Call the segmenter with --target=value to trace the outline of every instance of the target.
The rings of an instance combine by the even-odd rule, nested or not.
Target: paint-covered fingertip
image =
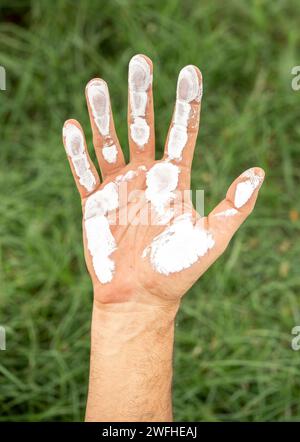
[[[85,88],[86,92],[90,87],[95,86],[103,86],[107,88],[108,87],[106,81],[100,78],[92,78],[87,84]]]
[[[182,70],[186,68],[194,69],[196,72],[200,83],[204,82],[203,81],[203,78],[201,70],[196,66],[192,64],[190,65],[185,66]]]
[[[152,81],[152,63],[149,63],[145,56],[139,54],[132,57],[129,63],[128,72],[128,83],[130,92],[135,92],[139,93],[142,92],[146,92],[151,89]]]
[[[137,62],[141,62],[146,61],[149,66],[150,64],[151,70],[153,66],[152,60],[147,56],[144,54],[140,53],[138,54],[133,55],[129,62],[129,66],[132,63]]]
[[[256,194],[263,182],[265,174],[263,169],[258,167],[254,167],[247,170],[241,174],[239,178],[235,181],[234,202],[235,208],[240,209],[249,202],[252,201],[252,196]]]
[[[76,126],[78,129],[82,131],[82,128],[79,122],[75,119],[68,119],[64,122],[63,126],[62,131],[63,136],[65,136],[66,130],[67,127],[73,125],[71,126]]]
[[[177,98],[178,98],[189,103],[194,102],[192,101],[200,102],[202,98],[203,92],[203,87],[202,74],[200,70],[196,66],[192,65],[187,65],[180,70],[177,83]]]
[[[258,167],[252,167],[243,172],[241,176],[242,177],[250,178],[257,177],[258,180],[261,185],[265,177],[265,172],[262,168]]]
[[[265,177],[265,172],[262,168],[258,167],[255,167],[253,168],[256,175],[260,176],[263,181]]]
[[[77,120],[73,119],[67,119],[64,123],[63,127],[64,126],[65,126],[69,124],[79,125],[77,124],[79,124]]]

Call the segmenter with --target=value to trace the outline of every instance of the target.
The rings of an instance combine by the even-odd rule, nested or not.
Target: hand
[[[146,56],[138,55],[131,60],[129,67],[129,97],[128,112],[129,140],[131,159],[127,167],[115,132],[107,86],[103,80],[95,79],[87,85],[86,94],[95,148],[103,180],[102,184],[88,154],[82,128],[76,120],[68,120],[64,126],[63,137],[71,168],[81,197],[83,210],[83,233],[85,256],[94,287],[94,303],[91,333],[91,358],[86,420],[99,421],[170,421],[173,417],[171,396],[174,319],[182,296],[224,250],[233,234],[253,209],[264,174],[260,168],[253,168],[241,175],[230,187],[225,198],[208,217],[199,217],[185,191],[190,187],[190,170],[198,130],[202,90],[201,72],[195,66],[187,66],[179,74],[175,109],[162,160],[155,161],[154,120],[152,92],[152,63]]]
[[[93,141],[102,176],[102,184],[88,153],[82,128],[76,120],[66,120],[63,132],[64,143],[74,178],[81,196],[83,211],[83,236],[86,263],[93,282],[95,298],[98,303],[117,303],[127,301],[136,301],[147,304],[176,303],[191,286],[224,251],[234,233],[252,211],[264,176],[263,169],[253,168],[245,172],[231,184],[224,200],[206,217],[200,217],[193,207],[190,198],[183,192],[190,188],[191,165],[198,131],[202,93],[202,75],[195,66],[188,66],[182,69],[178,79],[176,104],[162,159],[155,161],[155,143],[152,86],[152,64],[149,58],[143,55],[135,55],[129,63],[129,72],[128,126],[130,153],[130,162],[127,166],[115,131],[107,85],[102,79],[95,79],[89,82],[86,88],[87,103],[93,134]]]

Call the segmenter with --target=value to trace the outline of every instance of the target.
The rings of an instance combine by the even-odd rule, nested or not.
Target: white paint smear
[[[158,225],[165,225],[169,223],[174,216],[175,212],[174,209],[168,209],[170,210],[166,210],[162,215],[160,215],[156,223]]]
[[[116,146],[113,142],[109,135],[110,133],[110,102],[108,90],[107,86],[105,82],[99,79],[93,81],[88,84],[87,89],[88,97],[92,112],[92,115],[96,125],[101,135],[104,137],[102,153],[105,160],[110,164],[116,163],[117,159],[118,151]]]
[[[139,174],[136,171],[130,170],[128,171],[127,171],[125,175],[123,177],[122,181],[129,181],[136,177]]]
[[[109,134],[110,112],[110,106],[108,90],[107,86],[105,82],[100,80],[96,80],[89,83],[87,87],[87,92],[90,106],[92,111],[92,115],[96,125],[99,131],[102,136],[106,136]]]
[[[162,274],[167,275],[178,272],[188,268],[195,263],[198,259],[206,254],[215,244],[212,234],[196,225],[194,225],[190,214],[186,214],[180,216],[175,219],[173,224],[165,229],[161,234],[154,238],[150,246],[144,250],[142,257],[149,256],[151,264],[154,270]]]
[[[79,179],[80,184],[89,192],[95,189],[96,183],[96,179],[90,168],[90,163],[89,163],[85,149],[83,135],[81,131],[76,125],[71,123],[67,123],[63,129],[63,135],[65,139],[65,143],[68,156],[70,157],[76,173]]]
[[[149,139],[150,133],[150,128],[145,118],[147,103],[147,97],[148,99],[147,91],[152,81],[152,77],[150,67],[144,57],[137,55],[132,58],[129,64],[129,95],[131,114],[133,118],[133,122],[130,126],[130,132],[133,140],[142,150]]]
[[[164,215],[165,211],[165,206],[175,197],[174,190],[176,189],[178,182],[178,176],[180,171],[178,167],[172,163],[164,162],[155,164],[147,173],[146,176],[146,186],[147,186],[145,194],[147,200],[151,202],[159,215]]]
[[[134,122],[130,125],[131,135],[132,138],[135,143],[141,147],[142,147],[148,142],[150,134],[150,128],[145,119],[140,117],[136,117],[135,119],[134,117]]]
[[[116,147],[113,143],[113,145],[103,147],[102,152],[104,158],[108,163],[112,164],[116,162],[118,152]]]
[[[243,176],[248,177],[248,179],[244,181],[238,183],[236,187],[234,203],[235,207],[239,208],[246,204],[247,202],[251,197],[253,193],[260,184],[263,178],[258,175],[256,175],[253,169],[250,169],[243,174]]]
[[[107,218],[103,215],[99,215],[94,217],[90,218],[85,221],[85,227],[88,244],[88,248],[91,254],[93,265],[96,275],[100,282],[104,284],[110,282],[112,279],[115,268],[114,261],[109,257],[115,249],[116,251],[116,243],[112,234],[110,228]]]
[[[115,178],[115,182],[118,183],[122,182],[126,182],[130,181],[138,175],[138,173],[136,171],[130,170],[123,175],[119,175]]]
[[[110,282],[113,277],[113,273],[115,269],[115,262],[109,257],[117,248],[115,240],[111,232],[109,222],[107,218],[108,212],[118,208],[119,204],[118,191],[117,184],[111,182],[102,189],[96,192],[88,198],[85,205],[84,218],[84,223],[88,248],[92,258],[92,261],[95,273],[100,282],[104,284]]]
[[[144,165],[142,165],[138,167],[138,170],[145,171],[147,171],[147,167]]]
[[[226,210],[215,214],[214,216],[227,217],[233,216],[237,214],[238,212],[238,210],[234,208],[228,208],[230,209],[226,209]]]
[[[180,160],[182,157],[182,152],[188,140],[188,134],[187,130],[191,113],[192,107],[190,103],[195,100],[200,102],[202,95],[202,83],[200,83],[197,72],[193,66],[187,66],[181,70],[178,78],[177,87],[177,95],[172,127],[170,131],[168,142],[168,155],[170,159]]]

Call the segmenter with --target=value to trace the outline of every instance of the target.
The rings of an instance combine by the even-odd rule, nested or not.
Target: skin
[[[91,355],[89,389],[86,414],[86,421],[172,421],[172,409],[171,394],[174,321],[182,297],[193,284],[224,251],[234,233],[253,210],[264,175],[263,169],[256,167],[252,171],[261,178],[261,182],[247,202],[240,208],[234,216],[215,216],[219,213],[234,207],[234,197],[237,184],[247,178],[241,175],[230,186],[225,197],[207,217],[200,217],[193,208],[191,201],[185,202],[185,210],[191,213],[195,223],[210,231],[215,241],[214,247],[187,269],[167,276],[159,273],[153,268],[149,259],[142,258],[143,251],[166,226],[152,225],[141,225],[138,215],[142,209],[153,210],[150,203],[142,198],[121,204],[119,211],[126,209],[130,215],[127,225],[111,224],[111,231],[117,243],[117,248],[111,256],[115,263],[116,269],[111,282],[103,284],[97,279],[87,245],[87,240],[83,223],[83,238],[86,263],[93,283],[94,299],[91,332]],[[149,170],[154,164],[167,159],[167,151],[161,160],[155,161],[154,155],[155,149],[154,118],[152,88],[150,84],[147,92],[148,96],[145,118],[150,128],[150,139],[143,149],[137,146],[131,138],[130,127],[132,120],[130,98],[128,104],[128,114],[130,157],[130,162],[127,166],[115,131],[111,109],[110,113],[110,135],[118,150],[117,162],[111,165],[103,158],[102,151],[104,140],[94,121],[87,94],[87,102],[93,134],[93,142],[102,176],[102,184],[94,165],[90,162],[90,166],[96,178],[96,188],[90,193],[80,184],[70,159],[70,164],[81,198],[83,213],[87,197],[113,180],[120,174],[124,175],[129,170],[137,172],[137,176],[128,182],[129,190],[146,190],[146,172],[139,169],[142,164]],[[201,102],[193,101],[188,127],[188,139],[183,151],[182,159],[171,161],[180,168],[178,190],[186,190],[190,188],[191,165],[199,126]],[[173,204],[176,211],[182,203],[177,196]],[[83,130],[77,120],[69,120],[64,124],[73,123]],[[153,72],[152,61],[142,54]],[[200,83],[203,75],[195,66]]]

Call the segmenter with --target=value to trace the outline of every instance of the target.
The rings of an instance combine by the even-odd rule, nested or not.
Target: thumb
[[[231,238],[240,226],[251,213],[255,205],[259,190],[263,182],[265,174],[261,168],[255,167],[244,172],[232,183],[227,192],[225,199],[220,202],[208,216],[208,223],[210,231],[212,231],[218,251],[221,253],[225,250]]]

